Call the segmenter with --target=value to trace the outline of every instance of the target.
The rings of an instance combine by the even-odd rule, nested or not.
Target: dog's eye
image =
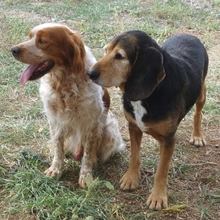
[[[120,53],[118,53],[115,55],[115,59],[120,60],[124,58]]]
[[[47,43],[47,42],[40,38],[39,37],[38,42],[39,44],[43,44],[42,45]]]

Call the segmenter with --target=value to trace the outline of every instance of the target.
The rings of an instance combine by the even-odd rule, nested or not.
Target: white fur
[[[141,105],[141,101],[132,101],[131,103],[133,107],[134,111],[135,119],[138,126],[140,128],[142,132],[146,132],[146,127],[142,120],[142,118],[146,113],[147,115],[147,112],[145,108]]]
[[[103,100],[102,102],[103,91],[101,87],[93,83],[89,80],[85,82],[81,85],[77,85],[77,79],[75,79],[76,83],[73,83],[72,87],[72,91],[63,91],[62,94],[65,98],[65,102],[68,103],[69,99],[74,99],[74,105],[68,106],[63,110],[58,110],[54,115],[54,111],[48,106],[52,104],[57,108],[56,104],[59,97],[54,91],[51,87],[50,83],[48,83],[49,75],[45,75],[45,76],[41,78],[40,89],[40,93],[44,106],[44,110],[50,122],[50,125],[53,129],[55,133],[54,138],[60,135],[63,131],[66,137],[70,136],[74,136],[75,145],[79,145],[84,142],[88,135],[92,135],[87,131],[90,131],[94,126],[98,122],[102,124],[101,117],[104,111]],[[86,47],[87,54],[86,59],[86,63],[89,65],[93,65],[95,61],[94,56],[90,52],[88,47]]]
[[[65,97],[66,108],[62,110],[57,109],[56,114],[54,114],[54,110],[48,107],[52,105],[56,106],[57,100],[59,97],[53,90],[48,82],[48,75],[45,76],[41,78],[40,93],[44,106],[44,110],[48,118],[50,124],[52,143],[57,141],[56,140],[60,137],[63,132],[66,144],[65,148],[75,153],[83,146],[84,150],[84,154],[82,160],[82,164],[79,182],[81,186],[85,186],[85,175],[92,172],[92,166],[97,160],[91,157],[100,156],[100,159],[104,161],[112,154],[123,149],[124,145],[119,132],[117,120],[108,113],[105,110],[102,99],[104,93],[102,88],[98,85],[94,83],[89,79],[83,82],[77,83],[78,78],[75,78],[75,83],[72,84],[72,91],[63,91],[61,95]],[[87,71],[96,61],[89,48],[85,46],[86,52],[86,58],[85,62]],[[47,175],[57,175],[54,171],[53,163],[47,172]],[[89,146],[92,139],[100,139],[100,141],[95,142],[95,145],[101,144],[98,146]],[[91,150],[90,148],[95,148],[97,148],[95,155],[89,155]],[[72,103],[74,98],[74,104],[68,106],[69,101],[70,98]],[[53,160],[57,162],[57,159]]]
[[[64,151],[68,150],[76,154],[83,153],[82,162],[80,173],[79,183],[81,187],[85,187],[86,183],[85,178],[87,174],[92,174],[92,169],[98,159],[105,160],[113,153],[122,149],[124,145],[119,130],[117,120],[109,114],[108,110],[104,106],[103,98],[104,92],[102,87],[92,82],[89,78],[86,73],[96,62],[95,58],[88,47],[84,46],[86,52],[86,56],[82,63],[85,63],[85,73],[74,73],[64,65],[56,63],[52,70],[40,79],[40,95],[43,102],[44,110],[47,116],[50,127],[52,151],[54,156],[51,167],[45,171],[46,175],[51,176],[60,176],[64,165]],[[53,35],[55,31],[54,28],[62,26],[68,28],[68,32],[72,30],[61,24],[47,23],[36,27],[31,30],[32,36],[30,40],[17,45],[22,50],[16,58],[22,62],[31,64],[35,64],[51,58],[49,54],[50,50],[45,53],[44,49],[40,49],[35,45],[38,31],[49,27],[53,27]],[[46,43],[53,47],[53,38]],[[62,83],[59,85],[60,79],[62,79]],[[73,56],[78,56],[75,52]],[[55,88],[57,84],[60,88]],[[64,27],[61,31],[65,31]],[[72,31],[73,36],[75,32]]]

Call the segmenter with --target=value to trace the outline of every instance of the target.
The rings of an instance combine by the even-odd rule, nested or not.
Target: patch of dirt
[[[179,127],[177,134],[177,146],[173,157],[172,164],[169,175],[168,193],[169,197],[169,206],[172,207],[175,205],[187,205],[180,211],[173,211],[175,210],[155,212],[148,209],[146,205],[146,201],[151,189],[153,182],[153,177],[157,163],[159,154],[156,141],[147,135],[144,135],[142,142],[142,149],[141,154],[142,162],[141,173],[142,177],[138,189],[130,192],[125,192],[119,189],[119,180],[127,169],[130,151],[130,146],[128,134],[127,123],[123,115],[123,111],[121,103],[121,92],[116,88],[110,90],[112,99],[112,104],[111,111],[115,114],[119,121],[121,132],[127,147],[125,153],[121,156],[115,156],[102,167],[97,169],[95,176],[100,176],[101,179],[111,182],[115,187],[116,191],[115,202],[125,213],[141,213],[150,219],[164,220],[181,219],[197,220],[200,219],[220,219],[220,131],[219,118],[217,123],[210,122],[206,121],[203,125],[207,143],[207,146],[199,148],[190,145],[188,141],[192,130],[192,118],[184,120]],[[193,34],[201,39],[207,44],[208,52],[210,60],[210,67],[219,71],[220,63],[219,57],[220,45],[220,32],[205,33],[201,31],[187,30],[180,29],[175,32],[182,33],[182,32]],[[78,187],[78,181],[79,167],[71,167],[71,171],[66,170],[62,178],[70,188]],[[200,1],[196,0],[184,0],[185,3],[195,7],[199,7]],[[155,164],[149,167],[144,164],[152,154],[155,159]],[[43,22],[48,19],[37,15],[33,18]],[[13,15],[22,17],[25,15],[17,13]],[[15,216],[9,219],[17,219]],[[218,99],[216,105],[220,104]],[[0,8],[0,13],[4,13]],[[26,12],[25,16],[30,16]],[[9,17],[14,17],[11,13]],[[152,147],[148,148],[148,143]],[[217,82],[220,82],[218,77]],[[203,2],[206,0],[200,0]]]
[[[188,127],[188,121],[184,121],[179,128],[188,130],[187,134],[182,134],[178,135],[177,140],[176,152],[174,154],[172,164],[169,175],[168,193],[169,199],[169,204],[170,210],[154,211],[147,209],[146,202],[153,184],[153,177],[157,166],[148,167],[144,164],[148,157],[155,157],[155,164],[157,164],[159,152],[157,149],[145,147],[147,143],[152,143],[152,138],[146,135],[143,137],[141,156],[142,160],[141,175],[141,180],[138,189],[131,191],[123,191],[119,189],[119,180],[125,172],[128,167],[128,163],[130,153],[129,140],[126,138],[127,148],[124,158],[127,162],[121,161],[121,157],[113,156],[110,161],[105,164],[103,169],[98,168],[96,175],[101,175],[100,178],[108,181],[115,185],[116,192],[115,203],[122,208],[125,213],[133,213],[145,215],[150,219],[164,220],[179,219],[197,220],[200,219],[220,219],[220,148],[219,127],[213,126],[214,125],[207,127],[203,130],[207,137],[207,146],[199,148],[197,148],[189,144],[188,140],[192,131]],[[186,207],[179,211],[175,211],[173,206]],[[180,142],[181,144],[180,149],[179,148]]]

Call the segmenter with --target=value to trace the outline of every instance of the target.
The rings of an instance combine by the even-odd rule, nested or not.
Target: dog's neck
[[[50,85],[54,90],[58,92],[64,89],[68,89],[67,90],[73,87],[73,85],[79,85],[79,86],[86,83],[89,79],[86,73],[82,74],[76,75],[70,70],[64,69],[60,70],[60,69],[57,71],[53,71],[45,75],[44,78]]]

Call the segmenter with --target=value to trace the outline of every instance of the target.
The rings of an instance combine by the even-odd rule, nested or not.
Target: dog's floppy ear
[[[77,33],[69,32],[69,44],[70,44],[68,48],[69,52],[68,59],[69,57],[69,63],[72,68],[73,72],[78,76],[83,75],[84,77],[85,69],[85,65],[84,61],[85,55],[85,50],[83,42],[81,38]]]
[[[165,76],[165,72],[163,66],[163,58],[162,53],[159,52],[156,48],[152,47],[149,47],[145,49],[144,48],[140,48],[136,56],[136,60],[131,69],[130,75],[129,76],[125,85],[125,93],[128,98],[132,101],[135,101],[142,100],[150,96],[159,83],[163,80]]]

